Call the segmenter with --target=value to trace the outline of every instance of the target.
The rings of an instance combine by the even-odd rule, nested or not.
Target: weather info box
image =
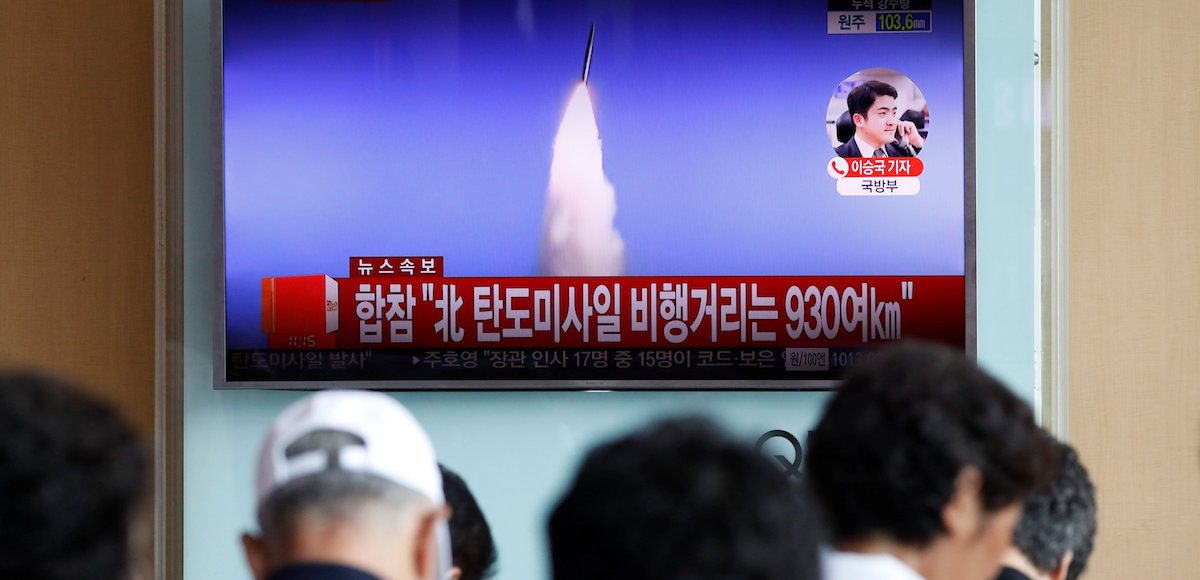
[[[842,370],[886,344],[912,337],[974,349],[974,235],[967,217],[975,193],[966,188],[973,109],[966,88],[970,14],[962,2],[879,0],[725,2],[713,0],[584,3],[526,0],[441,2],[225,0],[221,5],[223,125],[221,265],[215,384],[218,388],[549,389],[816,389],[832,387]]]

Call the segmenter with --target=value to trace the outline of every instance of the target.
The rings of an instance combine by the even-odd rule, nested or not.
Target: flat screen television
[[[549,389],[829,389],[842,369],[894,340],[919,337],[974,351],[973,3],[944,0],[751,0],[617,0],[602,2],[527,0],[225,0],[217,3],[221,34],[220,272],[214,358],[216,388]]]

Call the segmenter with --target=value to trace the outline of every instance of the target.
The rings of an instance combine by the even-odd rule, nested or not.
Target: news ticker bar
[[[234,350],[227,352],[226,369],[228,382],[317,381],[503,381],[665,381],[831,381],[878,347],[858,348],[781,348],[685,349],[500,349],[408,350]],[[500,388],[522,388],[518,385],[496,385]]]

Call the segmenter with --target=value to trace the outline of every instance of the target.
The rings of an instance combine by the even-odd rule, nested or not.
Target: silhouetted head
[[[920,570],[931,580],[947,577],[963,580],[990,578],[999,566],[1000,557],[1009,545],[1024,497],[1047,484],[1054,476],[1056,456],[1052,443],[1035,423],[1029,407],[960,352],[931,344],[909,343],[883,349],[849,371],[810,436],[806,476],[823,507],[836,545],[851,545],[869,539],[883,539],[927,553],[929,570]]]
[[[443,486],[447,503],[452,510],[449,525],[455,575],[451,576],[456,580],[483,580],[493,575],[497,559],[496,547],[487,521],[475,498],[464,480],[457,473],[439,464],[442,474]]]
[[[1097,526],[1097,508],[1093,483],[1072,446],[1059,442],[1058,446],[1061,459],[1059,475],[1048,488],[1030,496],[1025,501],[1023,515],[1014,532],[1014,546],[1038,570],[1048,575],[1059,573],[1069,580],[1076,580],[1085,569],[1092,550]]]
[[[816,541],[803,504],[783,472],[748,445],[734,440],[708,420],[691,418],[666,420],[599,446],[588,454],[575,478],[553,512],[548,526],[554,580],[661,580],[665,579],[720,580],[739,578],[762,580],[801,580],[817,578]]]
[[[131,530],[146,490],[147,462],[145,451],[132,427],[108,405],[59,380],[32,374],[0,372],[0,578],[55,580],[115,580],[128,577],[131,566]]]

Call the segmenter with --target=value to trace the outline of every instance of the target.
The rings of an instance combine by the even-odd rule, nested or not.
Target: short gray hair
[[[1085,568],[1092,550],[1097,527],[1097,507],[1094,486],[1086,469],[1082,464],[1076,452],[1069,444],[1057,442],[1061,463],[1059,475],[1049,488],[1026,498],[1022,518],[1014,530],[1014,545],[1042,572],[1055,570],[1068,551],[1074,554],[1066,575],[1069,580],[1077,579]]]
[[[289,481],[273,491],[263,500],[258,509],[258,522],[264,538],[270,540],[281,540],[291,535],[301,517],[314,517],[329,520],[350,520],[369,513],[390,510],[398,516],[428,506],[431,502],[419,493],[377,475],[341,469],[336,459],[338,452],[344,446],[362,445],[361,439],[349,433],[330,430],[318,430],[300,438],[288,447],[287,452],[292,455],[315,451],[323,451],[330,454],[331,460],[327,469]]]

